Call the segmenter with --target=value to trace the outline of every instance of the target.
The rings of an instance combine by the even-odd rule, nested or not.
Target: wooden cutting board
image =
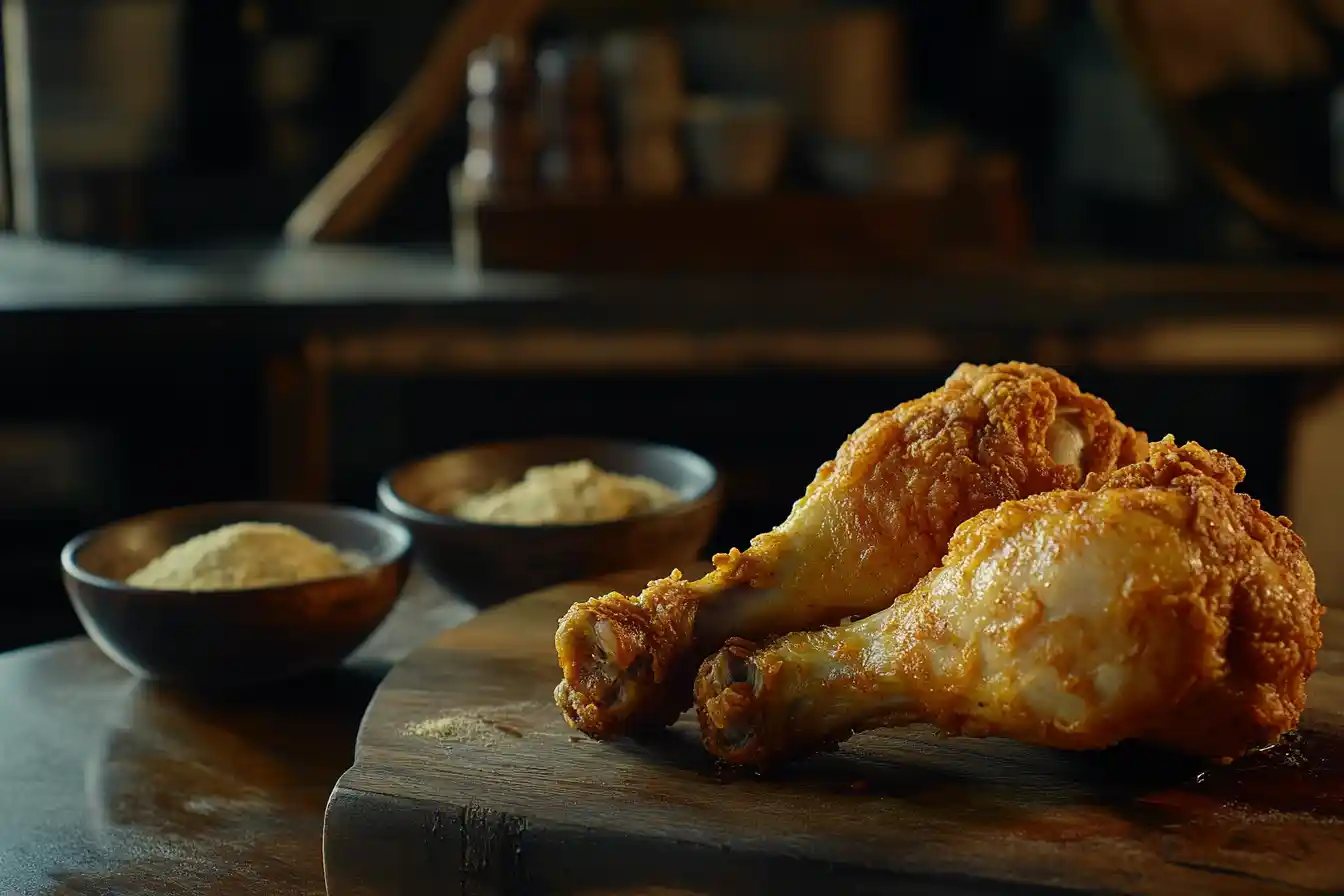
[[[677,894],[1131,892],[1194,894],[1344,892],[1344,656],[1328,646],[1344,644],[1343,627],[1327,614],[1327,642],[1302,730],[1288,744],[1224,768],[1208,768],[1133,748],[1088,755],[1057,752],[999,740],[943,739],[920,729],[857,736],[837,753],[807,760],[771,778],[719,770],[702,750],[691,713],[664,735],[642,743],[588,741],[568,728],[550,698],[558,675],[552,640],[557,619],[571,603],[614,588],[637,589],[654,574],[640,573],[560,586],[506,604],[436,638],[393,670],[374,698],[359,733],[354,765],[338,782],[328,806],[323,840],[329,896],[389,894]],[[408,725],[451,717],[447,738],[408,734]]]

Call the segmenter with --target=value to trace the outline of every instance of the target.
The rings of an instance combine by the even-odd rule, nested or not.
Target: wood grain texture
[[[390,666],[435,631],[473,616],[473,609],[415,576],[389,619],[345,666],[327,672],[229,695],[192,695],[133,678],[84,637],[0,655],[0,890],[0,894],[58,896],[323,896],[321,852],[323,809],[334,781],[349,764],[358,724],[375,686]]]
[[[941,196],[872,195],[859,197],[780,193],[756,197],[693,196],[666,198],[567,199],[520,197],[477,203],[454,200],[454,255],[462,265],[475,269],[598,275],[715,275],[770,272],[790,274],[855,273],[876,274],[929,265],[937,258],[970,252],[1005,263],[1023,256],[1031,240],[1016,176],[972,180]]]
[[[556,620],[570,603],[613,588],[638,588],[651,574],[631,574],[552,588],[496,608],[426,644],[393,671],[372,700],[359,734],[354,766],[341,778],[328,805],[323,839],[329,896],[435,893],[804,893],[828,888],[838,892],[1014,892],[1291,893],[1339,890],[1344,882],[1344,681],[1340,654],[1325,649],[1302,732],[1282,747],[1223,768],[1209,768],[1131,747],[1089,755],[1049,751],[998,740],[942,739],[922,730],[875,732],[772,777],[728,773],[713,766],[688,715],[666,734],[641,742],[592,743],[569,729],[550,700],[558,676],[552,643]],[[406,733],[407,725],[447,715],[464,720],[460,737],[435,739]],[[1340,644],[1340,625],[1327,615],[1327,645]]]

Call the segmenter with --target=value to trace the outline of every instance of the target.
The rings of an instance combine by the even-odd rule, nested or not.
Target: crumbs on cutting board
[[[484,707],[468,711],[453,713],[407,725],[403,730],[405,735],[430,738],[444,741],[488,745],[500,743],[505,737],[522,738],[525,733],[522,727],[513,723],[537,705],[528,702],[500,706]]]

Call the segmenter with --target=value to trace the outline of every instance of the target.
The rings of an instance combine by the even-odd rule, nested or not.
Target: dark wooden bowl
[[[388,473],[378,484],[378,507],[411,529],[418,560],[436,582],[481,608],[549,585],[635,568],[670,569],[696,561],[711,535],[721,507],[723,489],[713,464],[690,451],[670,446],[587,438],[552,438],[475,446],[411,462]],[[530,467],[586,459],[610,472],[649,477],[674,489],[684,500],[662,511],[594,524],[525,526],[476,523],[427,510],[436,495],[448,490],[482,491],[502,481],[518,481]]]
[[[87,633],[110,658],[137,675],[167,682],[210,688],[241,686],[286,678],[340,663],[378,627],[396,602],[410,570],[411,533],[395,522],[368,511],[315,504],[239,502],[205,504],[163,510],[117,522],[74,538],[61,553],[66,591]],[[172,546],[227,524],[252,521],[288,524],[342,551],[358,552],[369,560],[369,566],[358,574],[285,586],[214,592],[194,592],[144,589],[127,585],[124,579]]]

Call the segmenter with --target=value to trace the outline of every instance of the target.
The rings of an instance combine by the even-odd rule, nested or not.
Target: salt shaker
[[[576,44],[554,45],[542,49],[537,58],[538,103],[542,148],[539,167],[542,185],[549,192],[573,195],[601,195],[610,192],[613,177],[607,142],[600,65],[587,46]]]

